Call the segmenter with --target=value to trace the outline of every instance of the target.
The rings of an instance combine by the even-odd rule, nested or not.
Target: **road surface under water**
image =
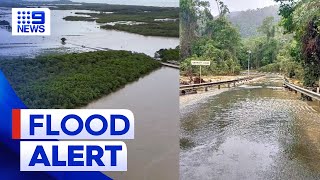
[[[125,140],[128,150],[128,172],[106,172],[106,174],[115,179],[146,180],[152,179],[152,180],[175,179],[179,179],[179,147],[178,143],[179,139],[179,97],[178,88],[179,70],[167,67],[159,69],[118,91],[90,104],[84,108],[93,109],[129,109],[135,114],[135,140]]]
[[[252,84],[244,85],[239,87],[209,98],[202,102],[195,105],[191,105],[181,110],[180,155],[180,179],[204,180],[221,179],[225,180],[244,179],[320,179],[320,106],[318,102],[306,102],[301,100],[299,95],[282,88],[282,79],[278,77],[268,77]]]

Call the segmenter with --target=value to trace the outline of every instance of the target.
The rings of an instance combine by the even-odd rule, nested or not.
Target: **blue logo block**
[[[12,35],[39,35],[43,36],[52,34],[51,33],[50,18],[50,10],[47,8],[13,8],[12,11]]]

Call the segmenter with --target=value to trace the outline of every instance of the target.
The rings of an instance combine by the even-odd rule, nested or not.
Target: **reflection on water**
[[[281,88],[282,82],[280,78],[268,77],[262,81],[248,86],[242,86],[213,97],[209,98],[207,102],[195,107],[190,107],[193,113],[181,113],[181,139],[187,143],[181,144],[180,165],[181,179],[263,179],[320,179],[320,114],[318,103],[309,103],[299,100],[299,96]]]
[[[79,52],[97,50],[113,49],[114,50],[127,50],[146,54],[150,56],[153,56],[155,52],[162,48],[175,48],[179,43],[179,38],[173,38],[145,36],[120,31],[100,29],[100,25],[95,22],[69,21],[64,21],[63,18],[67,16],[84,16],[74,13],[79,12],[87,13],[92,11],[84,10],[51,10],[51,36],[11,36],[12,33],[0,28],[0,56],[34,56],[46,50],[54,49],[54,51],[63,52]],[[0,20],[5,20],[11,22],[11,10],[0,8],[0,14],[4,13],[5,14]],[[66,46],[61,44],[61,37],[65,37],[67,40]]]
[[[116,179],[128,179],[137,180],[150,179],[154,180],[171,179],[178,179],[179,175],[179,147],[178,142],[179,120],[178,84],[179,70],[164,67],[132,84],[128,85],[123,89],[116,92],[88,105],[86,108],[92,109],[101,108],[129,109],[135,114],[135,140],[125,140],[128,148],[128,171],[123,173],[105,173]]]

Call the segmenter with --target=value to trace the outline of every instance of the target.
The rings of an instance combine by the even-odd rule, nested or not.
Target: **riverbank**
[[[6,76],[18,95],[29,108],[73,108],[82,107],[93,101],[118,90],[127,84],[134,81],[156,69],[161,67],[161,64],[150,57],[144,54],[133,53],[128,51],[95,51],[97,52],[75,53],[71,54],[43,56],[30,59],[17,59],[5,61],[0,61],[0,68]]]
[[[147,6],[125,5],[119,5],[96,3],[78,3],[66,4],[39,2],[25,2],[18,5],[25,7],[29,6],[40,7],[48,7],[52,10],[75,10],[76,12],[65,17],[63,19],[67,21],[97,22],[101,29],[123,31],[137,34],[147,36],[151,36],[172,37],[179,38],[179,7],[163,7]]]
[[[98,23],[102,29],[113,30],[118,30],[142,35],[149,36],[175,37],[179,37],[179,8],[146,7],[142,6],[138,8],[135,6],[128,6],[114,5],[98,4],[89,6],[83,3],[82,5],[72,8],[72,10],[89,10],[93,12],[77,12],[73,15],[71,15],[64,17],[64,20],[69,21],[85,21],[89,22],[94,21]],[[69,9],[64,6],[59,6],[55,9]]]
[[[199,93],[195,94],[191,94],[182,96],[181,95],[179,99],[180,101],[180,112],[183,112],[189,106],[191,106],[200,103],[208,98],[222,93],[231,89],[233,88],[223,88],[223,87],[220,89],[217,88],[212,90],[212,89],[208,91],[203,91]],[[246,76],[211,76],[209,77],[204,77],[204,79],[206,79],[210,78],[212,80],[216,80],[211,82],[225,81],[229,80],[233,80],[245,77]],[[242,84],[246,84],[258,81],[264,78],[265,77],[258,77],[243,83],[240,83]],[[181,80],[185,77],[180,77],[180,81]],[[236,84],[236,85],[240,85],[240,84]]]

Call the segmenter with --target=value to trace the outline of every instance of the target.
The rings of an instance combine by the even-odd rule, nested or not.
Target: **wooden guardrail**
[[[317,93],[312,91],[298,86],[290,83],[287,79],[284,79],[284,85],[289,88],[298,92],[302,94],[310,97],[319,101],[320,101],[320,94]]]

